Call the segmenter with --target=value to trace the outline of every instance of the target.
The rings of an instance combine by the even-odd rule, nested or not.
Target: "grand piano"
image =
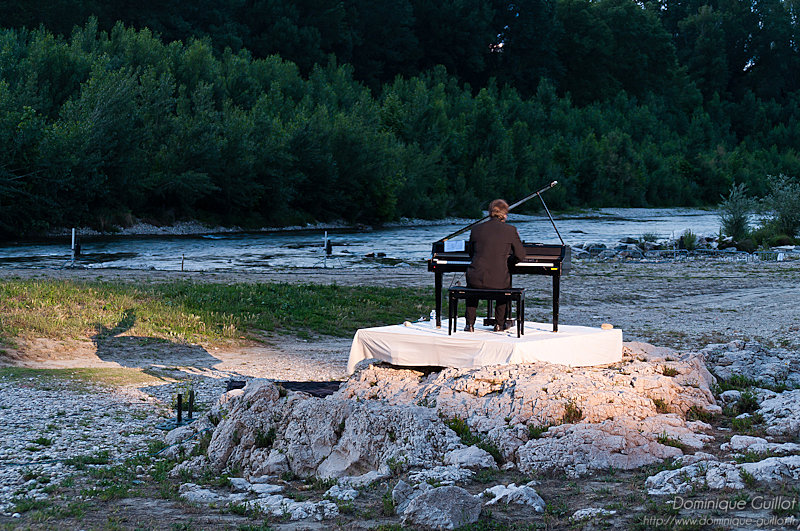
[[[550,276],[553,280],[553,331],[558,332],[560,281],[561,275],[569,271],[571,263],[571,248],[565,244],[541,195],[545,191],[555,186],[558,181],[553,181],[549,185],[509,206],[509,211],[535,196],[539,197],[562,244],[523,243],[526,255],[523,259],[516,261],[509,259],[509,270],[512,276],[529,274]],[[435,286],[436,326],[441,328],[443,277],[445,273],[465,273],[471,261],[472,249],[469,241],[451,239],[488,220],[487,216],[433,243],[431,257],[428,261],[428,271],[435,273]],[[493,324],[493,319],[486,319],[484,324]]]

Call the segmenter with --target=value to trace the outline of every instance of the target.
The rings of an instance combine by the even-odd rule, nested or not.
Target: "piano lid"
[[[563,247],[565,244],[555,224],[551,214],[541,194],[557,185],[559,181],[551,181],[548,185],[537,191],[517,201],[508,207],[509,212],[514,208],[524,203],[535,196],[539,197],[551,223],[553,226]],[[445,243],[445,250],[447,253],[447,245],[449,240],[469,230],[473,227],[486,221],[491,217],[488,215],[483,218],[471,223],[464,227],[439,240],[435,243]]]

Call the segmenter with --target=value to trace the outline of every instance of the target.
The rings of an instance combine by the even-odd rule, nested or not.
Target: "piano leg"
[[[557,332],[558,330],[559,307],[560,287],[560,271],[556,271],[553,277],[553,332]]]
[[[436,324],[436,328],[441,328],[442,302],[442,293],[443,273],[439,271],[435,271],[435,296]]]

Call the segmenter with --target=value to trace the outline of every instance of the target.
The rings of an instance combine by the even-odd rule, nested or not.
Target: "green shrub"
[[[783,173],[776,176],[768,176],[770,192],[762,201],[762,206],[774,230],[775,235],[781,234],[796,237],[800,228],[800,184]]]
[[[722,201],[719,207],[719,213],[721,224],[721,230],[722,234],[729,236],[735,241],[739,242],[745,238],[749,231],[749,217],[755,206],[753,199],[748,197],[746,193],[747,186],[743,183],[737,184],[734,183],[731,188],[727,197],[722,197]]]
[[[698,240],[698,236],[689,229],[686,229],[683,234],[680,238],[679,243],[679,247],[683,248],[689,251],[695,250],[697,248]]]
[[[539,439],[542,435],[544,433],[549,429],[550,425],[538,425],[528,424],[528,435],[529,439]]]
[[[570,400],[565,406],[565,410],[564,414],[562,418],[562,424],[573,424],[578,422],[583,419],[583,412],[574,402]]]

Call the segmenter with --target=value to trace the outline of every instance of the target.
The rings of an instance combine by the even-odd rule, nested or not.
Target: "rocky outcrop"
[[[684,449],[699,450],[709,441],[706,423],[686,421],[687,412],[719,412],[710,389],[713,379],[700,357],[639,343],[626,345],[623,361],[609,366],[576,368],[544,363],[499,366],[470,369],[447,369],[429,374],[382,365],[372,365],[362,368],[334,394],[323,399],[285,390],[266,380],[252,380],[244,390],[228,393],[209,418],[217,423],[207,452],[211,465],[219,469],[233,466],[242,470],[246,478],[290,472],[302,477],[353,478],[373,473],[378,477],[406,470],[441,484],[453,485],[473,475],[473,469],[517,466],[524,473],[556,468],[576,477],[595,469],[628,469],[683,455]],[[459,429],[459,436],[448,426]]]
[[[293,392],[284,393],[273,383],[264,380],[250,382],[241,395],[230,400],[226,412],[220,412],[221,419],[210,442],[208,456],[217,469],[236,465],[249,477],[273,473],[284,468],[299,476],[337,477],[358,475],[371,471],[388,471],[390,467],[428,467],[440,463],[444,453],[462,446],[457,436],[445,426],[432,409],[416,406],[395,406],[376,401],[357,401],[331,397],[324,399]]]
[[[710,426],[685,421],[685,414],[691,410],[713,413],[720,411],[710,390],[714,378],[705,368],[702,358],[640,343],[629,343],[622,362],[606,367],[572,368],[544,363],[463,369],[448,369],[425,376],[419,372],[376,365],[365,367],[341,387],[336,396],[365,401],[381,401],[392,405],[417,404],[436,410],[441,417],[463,419],[470,429],[498,448],[504,460],[516,463],[523,472],[545,469],[562,469],[573,475],[585,474],[592,469],[634,468],[683,454],[681,448],[699,449],[712,438],[704,433]]]
[[[554,469],[563,470],[571,477],[581,476],[593,469],[633,469],[669,458],[676,458],[684,454],[679,446],[700,448],[713,437],[692,431],[678,415],[658,415],[638,422],[633,422],[627,419],[608,420],[595,424],[584,423],[559,426],[549,429],[545,437],[530,441],[518,449],[519,468],[523,472]]]

